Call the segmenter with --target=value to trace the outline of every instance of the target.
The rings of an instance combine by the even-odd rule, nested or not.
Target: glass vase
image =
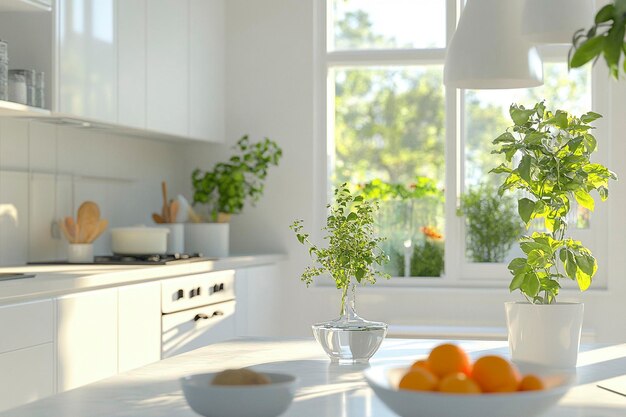
[[[355,310],[355,283],[350,283],[343,291],[340,317],[326,322],[318,323],[312,326],[313,333],[316,339],[333,362],[341,364],[348,364],[367,363],[380,346],[387,332],[387,323],[367,321],[358,316]]]

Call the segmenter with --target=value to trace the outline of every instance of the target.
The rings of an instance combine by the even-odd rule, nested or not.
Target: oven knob
[[[218,292],[220,289],[218,284],[215,284],[213,287],[213,292]]]
[[[224,283],[221,283],[219,287],[220,292],[221,291],[224,290]]]
[[[196,291],[197,290],[193,289],[191,290],[190,291],[189,297],[191,298],[194,298],[196,295]]]
[[[176,296],[176,300],[178,300],[182,298],[184,298],[184,291],[181,289],[180,288],[177,292]]]
[[[196,290],[196,294],[197,296],[201,295],[201,287],[197,287]]]

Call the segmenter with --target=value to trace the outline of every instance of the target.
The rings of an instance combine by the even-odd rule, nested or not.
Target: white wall
[[[53,221],[68,216],[74,216],[79,205],[87,199],[99,203],[103,218],[109,219],[110,227],[151,223],[151,212],[161,210],[161,180],[168,181],[171,192],[180,192],[188,187],[181,165],[179,145],[111,134],[102,130],[79,128],[18,119],[0,118],[0,265],[17,265],[29,261],[42,261],[66,258],[66,244],[64,240],[52,237],[51,228]],[[110,236],[107,232],[95,242],[95,254],[110,253]]]
[[[324,140],[314,134],[314,2],[287,0],[229,0],[226,4],[227,137],[232,144],[242,133],[250,133],[254,139],[268,136],[278,141],[284,150],[284,159],[279,167],[270,173],[265,194],[257,208],[248,208],[232,221],[232,246],[235,251],[258,252],[277,250],[288,254],[289,260],[282,265],[281,274],[266,285],[266,290],[259,293],[272,308],[266,316],[258,318],[260,327],[275,335],[309,335],[311,322],[333,318],[338,312],[338,292],[333,288],[321,287],[305,289],[298,277],[309,260],[305,249],[297,243],[288,226],[294,218],[303,218],[310,227],[317,210],[322,210],[325,203],[314,197],[319,194],[316,176],[323,175],[316,164],[316,140]],[[504,283],[502,288],[480,288],[470,289],[373,287],[359,290],[358,311],[367,318],[397,324],[505,326],[503,302],[507,300],[521,300],[520,294],[509,294]],[[591,290],[581,296],[575,292],[563,294],[560,300],[581,299],[586,303],[585,327],[595,332],[599,341],[618,341],[626,339],[626,321],[620,319],[626,314],[626,256],[626,220],[622,214],[626,201],[626,180],[612,185],[608,208],[611,224],[609,235],[609,277],[608,290]],[[623,116],[626,109],[626,82],[612,85],[613,115],[605,115],[612,125],[613,141],[609,166],[620,172],[624,165],[626,120]],[[197,166],[210,167],[215,158],[210,157],[211,147],[196,145],[188,147],[187,164],[189,171]]]

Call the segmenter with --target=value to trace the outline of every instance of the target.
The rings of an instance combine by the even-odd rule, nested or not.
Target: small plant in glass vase
[[[329,211],[326,221],[326,225],[322,230],[326,232],[324,239],[328,243],[324,248],[311,242],[309,233],[303,232],[303,220],[297,220],[290,226],[300,243],[309,247],[309,253],[315,264],[306,268],[301,277],[308,287],[316,276],[329,274],[335,282],[337,289],[341,290],[340,318],[312,326],[314,335],[333,362],[346,363],[367,362],[379,347],[386,334],[387,327],[385,323],[367,321],[357,315],[355,309],[356,284],[375,283],[377,277],[390,277],[376,268],[388,263],[388,258],[378,244],[385,239],[375,235],[374,226],[374,215],[378,208],[378,203],[367,199],[360,195],[351,193],[345,182],[334,191],[334,203],[327,205]]]
[[[602,116],[591,111],[578,117],[561,110],[548,111],[542,101],[531,108],[513,104],[509,109],[514,125],[492,142],[499,148],[492,152],[505,155],[506,162],[490,172],[507,175],[498,192],[519,191],[518,214],[527,227],[536,219],[542,219],[545,231],[538,231],[520,239],[520,247],[525,256],[513,259],[507,266],[513,277],[509,287],[511,291],[519,290],[529,303],[506,303],[509,326],[509,342],[514,360],[564,367],[575,366],[582,323],[582,303],[556,303],[556,298],[561,288],[560,280],[566,278],[576,281],[581,292],[588,289],[597,270],[597,262],[590,250],[579,241],[567,235],[567,216],[574,202],[593,212],[595,204],[591,192],[597,191],[602,201],[607,200],[609,180],[617,178],[615,174],[601,164],[591,162],[590,157],[597,148],[597,141],[591,133],[593,127],[589,124]],[[569,338],[563,338],[563,329],[573,329]],[[522,341],[520,331],[525,333]]]

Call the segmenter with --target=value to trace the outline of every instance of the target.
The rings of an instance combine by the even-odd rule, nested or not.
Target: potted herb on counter
[[[493,152],[505,155],[507,163],[495,168],[491,172],[508,174],[499,189],[500,194],[510,191],[519,191],[518,214],[527,227],[536,219],[543,220],[545,230],[521,237],[519,245],[525,256],[511,260],[508,267],[513,277],[509,287],[511,291],[520,291],[526,299],[527,303],[506,303],[506,310],[509,329],[509,343],[514,360],[558,367],[574,367],[576,363],[583,313],[583,303],[556,303],[562,279],[572,279],[582,292],[588,289],[597,270],[597,262],[590,250],[567,234],[568,225],[567,218],[574,202],[592,211],[595,205],[591,192],[597,192],[602,201],[607,200],[609,181],[617,176],[603,165],[591,162],[590,157],[597,147],[597,140],[591,133],[593,127],[589,124],[602,116],[591,111],[577,118],[561,110],[547,111],[543,101],[529,109],[513,104],[509,110],[514,125],[492,142],[499,148]]]
[[[365,320],[358,316],[355,310],[356,284],[375,283],[378,276],[388,278],[387,274],[377,269],[389,261],[379,245],[384,239],[375,235],[374,228],[374,216],[378,208],[378,204],[350,191],[346,183],[334,190],[335,203],[327,205],[329,212],[326,222],[324,240],[328,243],[324,248],[311,242],[309,234],[303,232],[302,220],[297,220],[289,227],[294,231],[299,242],[309,247],[309,253],[315,264],[306,268],[300,278],[309,286],[317,276],[329,274],[341,292],[340,317],[330,321],[313,325],[313,333],[332,361],[349,363],[366,362],[376,352],[386,335],[387,327],[385,323],[372,322]]]
[[[264,193],[264,183],[270,167],[277,166],[282,156],[282,150],[276,143],[267,138],[259,142],[251,143],[247,135],[241,138],[235,146],[236,153],[226,162],[217,163],[210,171],[194,170],[192,174],[193,196],[193,205],[203,209],[193,211],[191,217],[192,223],[188,224],[185,233],[185,246],[187,251],[201,253],[207,256],[215,256],[222,257],[228,255],[229,235],[229,221],[231,215],[241,213],[247,203],[254,205]]]

